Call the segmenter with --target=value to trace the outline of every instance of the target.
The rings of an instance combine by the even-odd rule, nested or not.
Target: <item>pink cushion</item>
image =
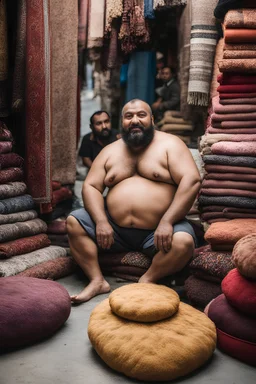
[[[250,316],[256,316],[256,281],[252,281],[248,280],[242,276],[236,268],[229,272],[227,276],[223,279],[222,284],[222,290],[226,297],[229,303],[240,311]]]
[[[238,311],[229,304],[224,294],[220,294],[216,299],[214,299],[211,303],[208,309],[208,316],[215,324],[217,328],[226,333],[237,338],[254,343],[256,343],[256,318],[251,318]]]
[[[253,343],[237,338],[226,333],[217,328],[217,347],[227,354],[239,360],[251,365],[256,366],[256,343]]]
[[[248,278],[256,280],[256,233],[251,233],[253,234],[242,237],[236,244],[233,250],[232,255],[232,260],[234,264],[242,275]],[[254,230],[256,231],[256,227]]]
[[[36,342],[51,335],[59,329],[69,317],[71,307],[69,294],[63,286],[56,282],[29,277],[23,277],[13,276],[0,279],[1,304],[0,319],[0,343],[2,348],[18,347]]]

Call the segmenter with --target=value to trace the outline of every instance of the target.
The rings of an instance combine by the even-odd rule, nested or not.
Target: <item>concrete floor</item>
[[[95,297],[90,302],[77,306],[73,306],[69,318],[63,327],[54,335],[50,338],[34,345],[0,355],[0,384],[95,384],[133,383],[138,382],[113,371],[104,364],[91,347],[87,334],[87,327],[91,310],[109,295],[107,294]],[[242,363],[216,350],[213,357],[209,363],[191,376],[173,382],[181,382],[192,384],[256,384],[256,369]],[[81,136],[89,131],[89,118],[94,111],[99,109],[99,100],[91,99],[92,93],[84,91],[82,95],[82,119]],[[86,279],[80,274],[74,274],[58,281],[72,294],[78,293],[86,283]],[[116,278],[107,277],[113,291],[125,282],[118,282]],[[75,188],[77,196],[81,196],[82,180],[78,180]],[[78,164],[78,171],[83,177],[84,168]]]
[[[72,306],[71,314],[65,325],[52,337],[34,345],[0,355],[0,384],[7,384],[84,384],[117,384],[138,382],[109,369],[93,350],[87,335],[87,327],[90,314],[93,308],[104,299],[108,297],[108,293],[94,298],[89,302],[78,306]],[[210,362],[192,375],[173,382],[181,382],[192,384],[256,384],[256,369],[242,363],[216,350]],[[86,282],[83,276],[75,274],[58,281],[72,294],[76,293],[82,289]],[[111,285],[112,290],[124,284],[113,277],[106,277]]]

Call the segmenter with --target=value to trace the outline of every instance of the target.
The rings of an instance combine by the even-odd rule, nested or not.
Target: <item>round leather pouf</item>
[[[246,314],[250,317],[256,317],[256,281],[252,281],[248,280],[240,274],[236,268],[229,272],[222,282],[222,290],[225,295],[228,302],[237,309],[242,312]]]
[[[33,343],[50,336],[60,328],[69,317],[71,306],[69,294],[65,288],[57,282],[29,277],[23,277],[13,276],[0,279],[1,304],[0,319],[0,344],[3,349],[23,346]]]
[[[133,320],[128,320],[115,314],[111,309],[108,298],[93,309],[90,319],[88,329],[88,336],[94,348],[105,363],[113,369],[135,379],[147,381],[165,381],[174,379],[188,374],[203,365],[213,354],[216,344],[216,328],[212,321],[203,313],[184,303],[180,303],[178,311],[169,318],[153,322],[137,322]],[[152,290],[150,286],[148,292],[140,284],[136,284],[138,292],[134,303],[126,290],[122,298],[129,297],[131,307],[133,306],[135,310],[140,307],[139,292],[141,292],[141,302],[143,303],[147,300],[152,312],[156,312],[157,305],[162,306],[160,295],[159,302],[154,301],[154,305],[150,305]],[[163,294],[163,301],[166,301]]]
[[[208,314],[209,318],[213,321],[218,329],[227,334],[236,338],[253,343],[256,343],[256,318],[251,318],[234,308],[229,304],[224,294],[222,294],[212,301],[208,309]]]
[[[256,280],[256,233],[253,233],[250,235],[248,235],[240,239],[236,244],[233,250],[232,255],[232,260],[239,271],[242,275],[250,279]],[[254,231],[256,232],[256,227]]]

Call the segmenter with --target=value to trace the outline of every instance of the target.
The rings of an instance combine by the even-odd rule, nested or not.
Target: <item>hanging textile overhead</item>
[[[89,0],[79,0],[79,14],[78,33],[78,44],[79,50],[86,48],[87,32],[88,16],[88,12]]]
[[[7,32],[7,21],[6,8],[6,4],[5,0],[0,0],[0,37],[1,35],[0,42],[0,117],[8,116],[9,112],[8,113],[7,96],[7,89],[8,67],[8,55]]]
[[[33,0],[27,0],[27,24],[26,51],[26,140],[27,154],[26,158],[27,166],[26,168],[28,189],[36,203],[50,203],[52,195],[51,180],[51,136],[50,103],[51,100],[50,89],[51,76],[50,71],[50,45],[49,22],[49,0],[44,0],[35,4]]]
[[[123,8],[123,0],[106,0],[106,14],[105,27],[105,31],[107,32],[111,30],[111,25],[113,20],[117,18],[122,16]]]
[[[16,45],[15,64],[13,80],[12,105],[12,110],[19,113],[24,105],[25,91],[25,77],[26,55],[26,0],[20,0],[18,6],[18,17],[17,34]]]
[[[98,1],[89,0],[89,14],[88,39],[87,48],[103,47],[104,25],[105,4],[105,0],[96,0]]]
[[[217,3],[217,0],[192,0],[192,14],[191,39],[189,80],[188,91],[188,104],[202,106],[208,106],[209,100],[209,96],[212,73],[215,51],[218,35],[215,18],[213,14],[214,9]]]
[[[76,4],[67,0],[50,0],[50,4],[52,48],[52,70],[51,74],[52,82],[52,168],[53,180],[57,180],[63,184],[74,184],[76,176],[76,138],[77,116],[77,80],[78,66],[77,43],[78,11]]]

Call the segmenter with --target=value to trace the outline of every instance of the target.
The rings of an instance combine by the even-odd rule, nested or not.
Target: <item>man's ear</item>
[[[154,125],[154,117],[152,113],[151,117],[152,125]]]

